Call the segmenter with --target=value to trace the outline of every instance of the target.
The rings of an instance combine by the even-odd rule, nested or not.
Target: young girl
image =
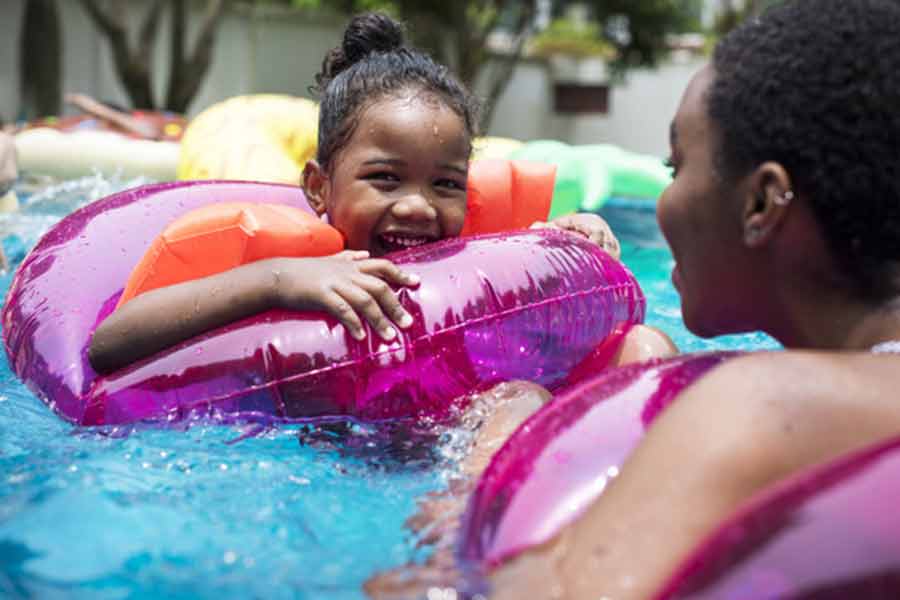
[[[311,207],[344,235],[347,251],[325,258],[276,258],[258,261],[213,276],[144,293],[123,306],[97,328],[89,352],[90,364],[100,373],[113,371],[203,332],[274,307],[302,311],[325,310],[341,321],[356,340],[365,337],[364,318],[385,341],[397,337],[395,326],[410,327],[412,319],[398,301],[390,285],[416,286],[417,280],[381,257],[388,253],[460,235],[465,216],[467,172],[473,137],[477,134],[477,106],[472,96],[446,69],[415,49],[404,46],[400,25],[382,14],[363,14],[353,19],[345,32],[342,45],[328,52],[317,80],[321,101],[317,160],[309,161],[304,171],[304,188]],[[588,237],[618,256],[618,244],[605,222],[595,215],[569,215],[550,224]]]

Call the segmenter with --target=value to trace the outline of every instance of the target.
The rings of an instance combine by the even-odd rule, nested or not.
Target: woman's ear
[[[749,247],[759,247],[765,245],[778,230],[788,213],[791,204],[795,197],[790,176],[781,164],[769,161],[760,165],[750,177],[748,194],[745,202],[742,220],[744,243]]]
[[[307,162],[303,171],[301,184],[310,207],[320,216],[325,215],[327,208],[328,183],[326,174],[316,160],[312,159]]]

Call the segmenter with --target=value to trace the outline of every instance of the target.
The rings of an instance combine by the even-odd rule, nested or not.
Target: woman
[[[893,0],[796,0],[738,28],[717,46],[712,64],[694,76],[670,128],[675,179],[658,203],[658,220],[677,262],[672,280],[680,292],[685,325],[702,336],[760,330],[777,338],[788,351],[749,355],[726,362],[687,388],[653,425],[611,484],[586,512],[545,545],[526,551],[491,573],[492,598],[643,598],[653,593],[686,553],[751,494],[794,472],[900,433],[900,368],[900,228],[900,35],[900,4]]]

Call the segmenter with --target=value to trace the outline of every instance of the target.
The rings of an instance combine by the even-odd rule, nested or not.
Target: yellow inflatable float
[[[315,154],[317,143],[318,107],[312,100],[282,95],[253,95],[235,97],[214,105],[192,120],[182,138],[181,151],[177,174],[179,179],[226,179],[298,184],[305,164]]]
[[[178,174],[179,179],[225,179],[294,184],[300,183],[304,166],[316,154],[317,140],[318,108],[315,102],[301,98],[277,95],[238,96],[210,107],[191,122],[184,134]],[[509,138],[486,136],[473,141],[473,160],[510,159],[551,164],[557,167],[551,217],[579,211],[597,212],[610,197],[623,197],[654,201],[671,180],[669,171],[658,158],[638,155],[610,145],[571,146],[558,141],[544,140],[525,142]]]
[[[317,144],[318,107],[316,103],[307,99],[283,95],[250,95],[235,97],[211,106],[191,121],[182,139],[181,157],[178,168],[178,178],[184,180],[227,179],[298,184],[305,162],[316,155]],[[482,137],[474,141],[473,148],[473,160],[504,158],[522,147],[523,143],[513,139],[497,137]]]

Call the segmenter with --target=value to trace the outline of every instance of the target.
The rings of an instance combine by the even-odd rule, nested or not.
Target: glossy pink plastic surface
[[[730,518],[686,560],[660,592],[657,598],[752,600],[766,598],[886,600],[900,598],[900,437],[798,475],[760,494]]]
[[[654,419],[682,390],[703,374],[735,354],[716,353],[682,356],[667,360],[626,366],[601,373],[560,394],[525,422],[493,457],[469,503],[458,550],[463,562],[490,568],[525,549],[544,542],[583,512],[600,494]]]
[[[162,228],[183,213],[207,204],[224,201],[283,203],[305,208],[303,192],[292,186],[233,182],[182,182],[147,186],[113,195],[73,213],[48,232],[23,262],[14,279],[2,314],[4,341],[11,366],[30,388],[67,420],[86,425],[114,424],[149,419],[178,419],[197,412],[282,420],[344,415],[370,420],[446,415],[454,399],[504,380],[521,378],[556,387],[610,335],[644,319],[644,298],[632,274],[590,242],[556,231],[534,231],[447,241],[395,254],[390,258],[422,278],[420,287],[398,291],[402,304],[415,316],[415,324],[390,344],[371,332],[363,342],[354,341],[335,320],[321,313],[267,312],[206,334],[104,378],[90,368],[86,356],[91,331],[113,308],[131,270]]]

